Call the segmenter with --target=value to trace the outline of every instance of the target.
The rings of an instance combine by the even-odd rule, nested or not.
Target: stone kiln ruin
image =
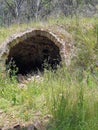
[[[15,35],[11,37],[1,45],[0,50],[0,68],[2,68],[2,71],[6,70],[8,67],[9,65],[10,69],[13,69],[11,62],[13,63],[13,60],[18,69],[18,73],[21,74],[27,74],[33,72],[39,71],[43,71],[46,64],[50,66],[53,70],[54,69],[58,66],[56,65],[60,65],[60,62],[63,61],[67,64],[69,64],[70,60],[71,53],[72,47],[72,39],[71,37],[66,31],[57,29],[55,32],[50,31],[52,30],[35,29],[31,29],[31,30],[26,31],[17,35]]]

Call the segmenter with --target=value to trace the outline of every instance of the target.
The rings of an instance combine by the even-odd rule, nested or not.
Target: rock
[[[25,79],[25,78],[22,74],[18,74],[17,77],[19,83],[20,81],[20,83],[24,81]]]

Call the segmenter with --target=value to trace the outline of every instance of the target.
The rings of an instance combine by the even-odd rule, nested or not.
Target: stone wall
[[[32,65],[35,61],[34,58],[38,57],[36,58],[40,60],[41,60],[41,58],[40,56],[43,56],[41,52],[49,53],[50,58],[53,59],[58,58],[60,62],[61,61],[62,61],[66,63],[66,65],[68,65],[70,64],[71,54],[72,56],[73,41],[71,35],[65,31],[66,30],[56,28],[55,30],[49,29],[34,29],[28,30],[24,32],[17,34],[16,34],[12,36],[3,43],[0,48],[0,67],[2,71],[4,71],[6,67],[5,67],[7,60],[8,62],[11,58],[11,56],[18,57],[16,62],[19,63],[19,58],[20,60],[22,56],[23,57],[27,57],[26,56],[28,57],[23,60],[23,58],[21,59],[27,63],[26,66],[26,68],[28,63],[29,65],[31,62],[26,60],[29,59],[29,58],[34,60],[34,62],[32,60]],[[38,49],[33,49],[33,48],[37,48]],[[29,57],[31,54],[31,58]],[[52,61],[50,60],[50,62],[54,62]],[[38,64],[40,64],[39,62]],[[39,55],[38,54],[39,52]]]

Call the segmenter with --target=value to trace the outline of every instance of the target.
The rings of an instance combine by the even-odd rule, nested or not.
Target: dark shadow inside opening
[[[46,37],[40,36],[34,36],[32,37],[27,39],[22,42],[18,43],[18,44],[11,48],[7,59],[6,62],[6,68],[12,70],[12,71],[16,69],[16,66],[18,69],[17,74],[21,74],[23,75],[34,72],[35,73],[39,71],[44,71],[44,68],[50,69],[48,68],[55,69],[56,69],[57,65],[59,65],[61,60],[60,51],[58,47],[50,40]]]

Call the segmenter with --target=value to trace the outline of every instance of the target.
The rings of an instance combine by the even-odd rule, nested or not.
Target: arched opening
[[[59,47],[55,45],[55,43],[48,38],[43,36],[38,35],[34,35],[36,36],[33,36],[29,38],[28,38],[22,42],[20,42],[14,46],[10,49],[9,54],[7,58],[6,63],[7,69],[9,69],[13,71],[14,67],[13,66],[13,60],[15,64],[18,69],[17,74],[21,74],[23,75],[34,72],[34,73],[40,71],[44,71],[45,66],[48,70],[49,66],[51,69],[55,69],[60,63],[61,59]]]

